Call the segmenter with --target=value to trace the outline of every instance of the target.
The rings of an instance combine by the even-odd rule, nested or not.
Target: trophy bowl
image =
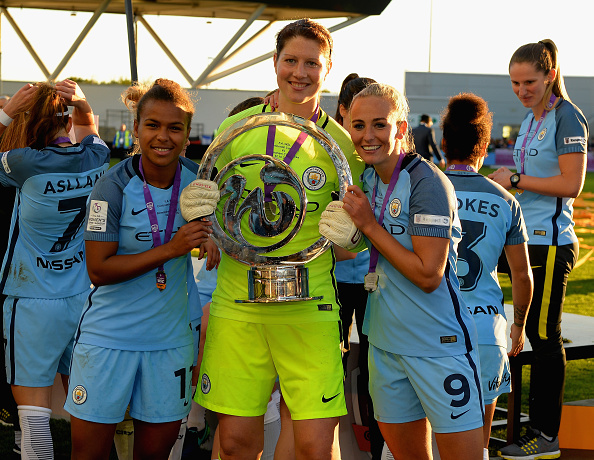
[[[252,302],[267,303],[271,302],[317,300],[322,297],[309,297],[308,270],[305,264],[319,256],[333,244],[322,236],[309,246],[291,254],[280,256],[266,255],[283,247],[291,241],[302,227],[307,207],[307,195],[301,178],[284,162],[266,154],[250,154],[236,158],[220,169],[213,180],[217,183],[221,192],[222,211],[220,223],[215,213],[207,217],[212,223],[212,237],[223,252],[230,257],[251,267],[248,273],[248,299],[236,299],[237,303]],[[339,146],[329,134],[314,123],[301,117],[281,112],[257,114],[238,121],[219,134],[209,146],[200,165],[197,178],[211,180],[215,165],[221,153],[234,139],[255,128],[266,126],[286,126],[305,133],[321,145],[328,154],[337,172],[339,184],[339,199],[342,199],[352,181],[349,165]],[[291,187],[296,193],[298,204],[288,193],[276,191],[266,192],[259,187],[253,188],[244,199],[246,180],[240,173],[242,164],[252,164],[262,162],[260,176],[265,186],[272,189],[279,184]],[[241,224],[246,215],[250,232],[260,237],[272,239],[269,245],[254,245],[243,236]],[[271,219],[269,213],[272,208],[278,215],[278,219]],[[274,238],[285,232],[282,238]],[[234,173],[227,178],[229,172]]]

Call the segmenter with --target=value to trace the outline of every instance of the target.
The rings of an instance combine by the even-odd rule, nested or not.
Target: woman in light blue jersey
[[[431,459],[430,437],[431,429],[435,432],[441,458],[480,460],[482,456],[482,438],[483,412],[479,372],[476,327],[460,294],[455,271],[456,257],[455,246],[461,237],[453,186],[439,169],[413,153],[407,122],[408,104],[403,96],[389,85],[371,84],[354,97],[350,112],[350,133],[358,153],[369,166],[363,177],[363,190],[353,184],[345,196],[343,207],[363,234],[370,251],[370,263],[364,284],[369,293],[364,329],[369,338],[370,392],[381,431],[394,459]],[[338,220],[327,212],[322,219],[326,225],[334,225]]]
[[[210,238],[210,223],[196,221],[188,223],[182,218],[178,203],[181,190],[195,178],[198,165],[180,155],[187,143],[194,106],[188,94],[175,82],[159,78],[150,88],[132,86],[123,95],[124,102],[135,111],[134,132],[140,152],[114,166],[98,181],[88,203],[85,233],[88,273],[95,287],[88,297],[76,335],[66,408],[71,415],[72,458],[108,458],[117,422],[122,421],[127,407],[134,422],[134,458],[167,458],[179,432],[181,421],[190,411],[190,388],[194,349],[188,304],[188,283],[194,282],[189,252],[196,247],[207,248],[209,256],[219,254]],[[209,258],[209,269],[217,263]]]
[[[464,93],[451,98],[441,117],[445,152],[448,163],[446,174],[455,187],[463,236],[458,246],[457,274],[462,295],[472,313],[477,327],[485,412],[485,424],[483,428],[484,458],[488,460],[489,456],[488,448],[492,421],[498,395],[511,392],[511,385],[506,334],[506,318],[503,306],[503,296],[497,279],[497,263],[500,255],[504,249],[514,278],[513,295],[514,314],[510,336],[512,340],[510,356],[515,356],[523,349],[525,322],[532,291],[532,274],[528,259],[526,231],[520,207],[516,200],[505,189],[478,173],[485,159],[491,134],[492,116],[484,99],[470,93]]]
[[[569,99],[559,67],[556,46],[550,39],[519,47],[510,59],[509,72],[513,91],[524,106],[529,110],[522,123],[514,150],[514,161],[518,172],[513,173],[505,167],[488,176],[507,189],[517,188],[516,197],[521,205],[529,237],[529,254],[534,277],[534,293],[527,320],[526,333],[535,354],[535,360],[531,367],[529,409],[532,429],[517,443],[501,450],[501,455],[508,459],[532,458],[556,458],[560,456],[557,437],[561,416],[566,362],[561,333],[561,317],[568,277],[576,262],[579,249],[573,221],[573,201],[581,192],[585,179],[588,132],[587,122],[581,111]]]
[[[22,431],[21,450],[24,458],[53,459],[53,448],[49,425],[53,381],[58,371],[66,388],[74,334],[86,297],[90,290],[90,281],[86,271],[82,228],[86,201],[96,181],[109,167],[109,149],[98,136],[92,110],[79,86],[74,81],[66,80],[52,85],[47,83],[27,84],[14,95],[0,113],[1,155],[0,182],[3,186],[16,187],[16,198],[12,217],[10,238],[2,269],[0,289],[7,297],[4,303],[4,329],[7,378],[18,406],[19,419]],[[72,127],[77,144],[70,137]],[[71,117],[68,106],[74,107]]]

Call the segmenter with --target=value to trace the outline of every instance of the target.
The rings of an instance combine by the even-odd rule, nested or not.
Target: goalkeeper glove
[[[344,210],[342,201],[331,201],[322,213],[319,225],[319,230],[321,234],[334,243],[348,250],[354,249],[360,241],[362,234],[355,225],[348,213]]]

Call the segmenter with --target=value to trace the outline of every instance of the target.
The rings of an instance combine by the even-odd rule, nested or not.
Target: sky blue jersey
[[[4,186],[18,187],[11,222],[10,237],[3,263],[0,281],[0,290],[6,295],[35,298],[62,298],[79,294],[89,289],[90,281],[87,274],[84,252],[83,227],[87,199],[96,182],[105,172],[109,166],[110,150],[98,136],[89,135],[79,144],[67,147],[51,145],[40,150],[29,148],[20,148],[1,153],[0,183]]]
[[[376,271],[379,276],[378,288],[369,294],[363,331],[368,334],[370,343],[379,348],[393,353],[410,356],[435,357],[461,355],[473,350],[477,342],[476,329],[471,314],[460,293],[456,271],[456,247],[461,238],[461,229],[457,213],[456,198],[453,186],[437,167],[423,160],[417,154],[409,155],[404,160],[398,181],[390,197],[384,213],[383,227],[408,250],[413,251],[411,236],[424,236],[450,239],[448,259],[442,281],[435,291],[427,293],[415,285],[380,255]],[[370,201],[375,187],[376,193],[374,211],[377,220],[388,185],[382,183],[372,167],[364,172],[364,190]]]
[[[453,184],[457,195],[458,211],[462,227],[462,239],[458,246],[458,255],[457,274],[462,294],[473,315],[477,329],[480,344],[507,346],[506,327],[507,323],[503,306],[503,295],[497,278],[497,265],[504,246],[522,244],[528,240],[520,206],[514,197],[502,187],[478,173],[461,171],[449,171],[445,173]]]
[[[575,152],[587,155],[588,124],[580,109],[570,102],[563,99],[546,117],[536,134],[538,120],[534,120],[533,112],[529,111],[522,123],[514,150],[514,161],[519,172],[521,168],[521,150],[528,127],[532,121],[527,143],[524,165],[524,173],[529,176],[542,177],[552,177],[560,174],[559,156]],[[552,197],[524,190],[517,198],[522,208],[531,245],[564,245],[577,242],[573,219],[573,198]]]
[[[156,286],[156,268],[129,280],[95,288],[86,302],[79,327],[78,342],[110,348],[137,351],[148,351],[179,347],[193,344],[188,307],[188,281],[192,280],[190,254],[171,259],[163,265],[167,278],[166,289],[160,291]],[[140,156],[135,155],[110,169],[97,183],[92,193],[87,211],[88,220],[84,236],[86,241],[118,242],[117,254],[138,254],[153,248],[152,234],[143,191],[143,182],[139,175],[138,165]],[[172,188],[160,189],[149,185],[158,219],[162,243],[167,220]],[[181,169],[180,191],[196,178],[198,165],[190,160],[180,157]],[[172,236],[186,222],[181,215],[178,205]]]

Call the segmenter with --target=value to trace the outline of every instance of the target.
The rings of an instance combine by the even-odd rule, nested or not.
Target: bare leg
[[[222,460],[254,460],[259,459],[263,451],[264,439],[264,431],[263,416],[253,417],[241,417],[223,414],[218,414],[219,426],[220,450],[220,456]]]
[[[293,422],[288,408],[281,394],[280,404],[281,426],[281,431],[276,446],[274,460],[295,460],[295,442],[293,430]]]
[[[164,423],[150,423],[134,419],[134,447],[133,456],[134,460],[158,460],[167,459],[176,440],[179,432],[181,420]]]
[[[390,423],[378,422],[380,430],[395,460],[408,460],[412,459],[419,460],[432,460],[431,441],[431,432],[427,418],[419,420],[405,423]]]
[[[337,436],[339,417],[331,417],[333,418],[314,419],[293,421],[293,426],[295,441],[295,447],[296,459],[301,460],[340,460],[340,448],[337,441]]]
[[[441,460],[457,460],[461,459],[470,460],[483,460],[483,433],[482,428],[477,428],[472,430],[454,433],[436,433],[435,435],[439,450]]]
[[[105,424],[86,421],[75,417],[71,415],[72,456],[72,460],[103,460],[109,457],[114,437],[116,424]]]
[[[496,400],[491,404],[485,406],[485,415],[484,420],[485,422],[483,428],[483,444],[484,448],[488,448],[489,444],[492,423],[495,410],[496,406]]]

